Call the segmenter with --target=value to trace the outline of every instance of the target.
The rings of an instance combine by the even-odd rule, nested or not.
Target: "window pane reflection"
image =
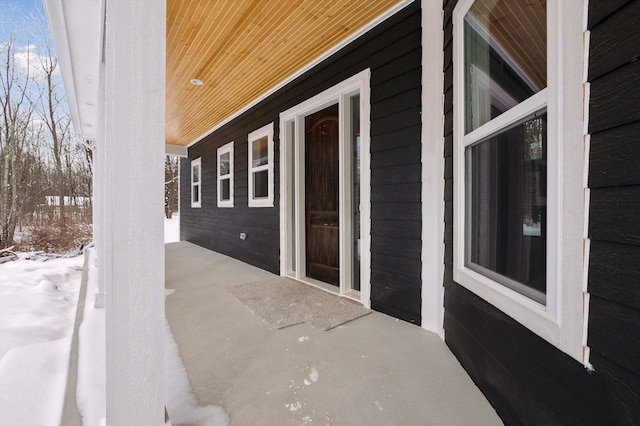
[[[228,152],[221,155],[220,156],[220,175],[222,176],[226,175],[230,173],[230,152],[229,154]]]
[[[466,149],[467,187],[467,266],[542,303],[546,292],[546,161],[546,113],[541,113]]]
[[[220,181],[220,189],[221,193],[220,200],[225,201],[230,200],[230,179],[225,179]]]
[[[253,174],[253,199],[264,198],[268,198],[268,170],[263,171],[255,172]]]
[[[197,185],[192,187],[193,192],[192,197],[192,202],[194,203],[198,203],[199,201],[199,185],[198,187]]]
[[[200,172],[199,174],[200,168],[198,165],[194,165],[192,169],[193,171],[193,183],[199,183],[200,177],[199,179]]]
[[[547,79],[546,0],[477,0],[466,15],[464,27],[465,83],[465,133],[471,132],[546,87]]]
[[[256,167],[268,164],[268,140],[267,136],[265,136],[252,142],[252,167]]]

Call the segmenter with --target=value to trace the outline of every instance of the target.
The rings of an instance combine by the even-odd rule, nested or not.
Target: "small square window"
[[[248,139],[249,149],[248,163],[249,183],[249,207],[273,207],[273,122],[249,134]]]
[[[196,208],[201,208],[201,158],[197,158],[191,162],[191,207]]]
[[[217,151],[218,164],[217,173],[218,188],[217,205],[219,207],[233,207],[233,142],[230,142],[221,147]]]

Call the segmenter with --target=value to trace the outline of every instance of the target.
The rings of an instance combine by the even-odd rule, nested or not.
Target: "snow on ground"
[[[44,261],[26,260],[28,254],[20,253],[18,260],[0,264],[0,425],[43,426],[59,424],[64,400],[72,335],[82,275],[83,256]],[[79,328],[78,349],[78,382],[76,397],[84,425],[97,425],[103,423],[106,412],[105,393],[105,311],[94,307],[94,300],[97,289],[97,269],[90,268],[82,323]],[[223,426],[230,422],[222,406],[199,406],[191,388],[187,373],[168,323],[165,321],[165,369],[167,407],[174,425]],[[179,217],[175,215],[171,220],[165,220],[165,242],[179,241]],[[95,265],[95,249],[91,250],[89,265]],[[168,297],[174,291],[167,290]]]
[[[105,310],[94,308],[95,296],[97,292],[97,269],[90,267],[88,273],[88,279],[85,303],[82,322],[79,327],[78,336],[78,373],[76,395],[77,405],[84,425],[97,426],[105,416],[106,410],[106,373],[105,356],[106,352],[105,337]],[[89,266],[95,265],[96,259],[96,252],[92,249],[89,255]]]
[[[25,260],[26,254],[20,254],[19,260],[0,264],[0,414],[0,425],[58,425],[61,415],[66,384],[71,338],[81,278],[82,256],[44,261]]]
[[[164,226],[165,232],[165,243],[176,242],[180,241],[179,225],[180,223],[179,218],[179,214],[174,213],[171,219],[165,219],[165,228]]]

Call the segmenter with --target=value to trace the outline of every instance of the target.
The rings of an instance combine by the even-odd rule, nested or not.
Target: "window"
[[[582,42],[581,1],[569,6],[560,0],[460,0],[454,14],[454,280],[502,310],[544,338],[583,362],[583,287],[584,197],[582,182],[584,160],[583,131],[584,117],[572,111],[582,109],[582,76],[584,60]],[[574,72],[573,79],[563,79],[566,72]]]
[[[191,162],[191,208],[201,208],[201,158],[197,158]]]
[[[217,171],[217,190],[218,194],[217,203],[217,207],[233,207],[233,170],[234,166],[233,155],[233,142],[230,142],[217,149],[218,166]]]
[[[248,139],[248,178],[249,198],[248,203],[249,207],[273,207],[273,184],[274,180],[273,155],[273,122],[249,134]]]

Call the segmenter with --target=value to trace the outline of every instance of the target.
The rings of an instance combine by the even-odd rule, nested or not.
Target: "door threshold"
[[[364,306],[360,299],[360,292],[356,291],[351,291],[345,294],[340,294],[340,290],[338,286],[335,286],[312,278],[306,277],[299,278],[292,276],[286,276],[286,277],[321,290],[358,304]]]

